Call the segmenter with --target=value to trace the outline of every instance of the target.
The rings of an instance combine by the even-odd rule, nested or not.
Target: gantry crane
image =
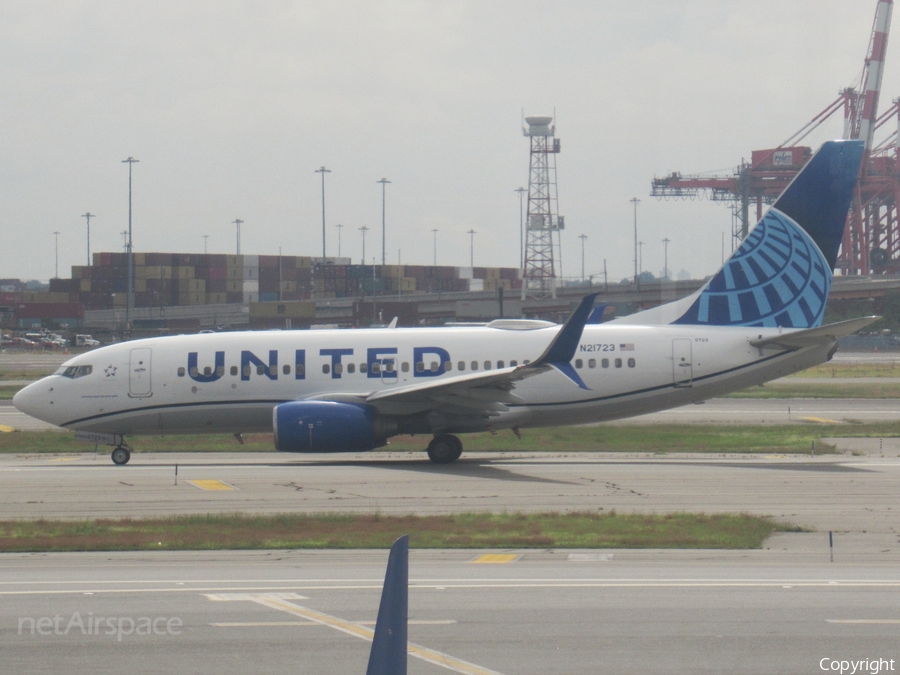
[[[866,155],[837,264],[845,275],[900,272],[900,223],[897,218],[900,201],[900,164],[897,153],[897,128],[876,146],[875,133],[893,119],[900,125],[900,99],[895,99],[889,109],[879,117],[877,112],[893,5],[893,0],[878,0],[875,17],[863,70],[857,85],[843,89],[836,99],[787,140],[775,148],[753,151],[750,162],[742,162],[731,175],[683,175],[677,172],[652,180],[651,195],[660,198],[696,198],[708,195],[712,200],[731,202],[738,225],[732,235],[741,239],[747,236],[750,225],[750,206],[756,204],[756,221],[762,217],[764,205],[772,203],[811,156],[811,148],[799,144],[813,131],[839,111],[844,112],[843,138],[866,140]]]

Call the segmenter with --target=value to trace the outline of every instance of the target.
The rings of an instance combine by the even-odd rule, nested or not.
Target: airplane
[[[435,464],[456,462],[464,447],[456,434],[586,424],[634,416],[702,401],[797,372],[830,360],[839,340],[877,319],[869,317],[822,326],[826,302],[863,152],[863,143],[851,140],[826,142],[815,154],[722,267],[700,290],[680,300],[601,324],[591,317],[596,294],[585,296],[562,326],[545,321],[500,319],[483,326],[226,333],[150,338],[98,348],[70,359],[54,373],[18,391],[12,403],[24,413],[75,432],[80,439],[111,445],[114,464],[127,464],[131,450],[124,437],[152,434],[243,433],[273,431],[277,451],[315,453],[374,450],[398,434],[431,434],[426,453]]]

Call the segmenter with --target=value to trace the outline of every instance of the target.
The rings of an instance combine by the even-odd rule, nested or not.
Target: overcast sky
[[[235,218],[241,218],[243,253],[321,255],[321,165],[326,165],[327,254],[338,254],[338,223],[342,224],[341,254],[360,260],[362,225],[368,226],[367,257],[380,252],[381,186],[375,181],[387,177],[387,258],[392,263],[431,264],[433,228],[438,228],[438,265],[469,265],[469,229],[475,229],[475,265],[518,266],[519,186],[528,186],[528,140],[522,136],[522,114],[557,114],[559,202],[567,227],[563,235],[563,274],[581,276],[579,234],[587,234],[586,273],[601,272],[606,258],[611,282],[632,274],[632,197],[639,197],[638,222],[644,268],[658,274],[663,267],[663,237],[669,237],[669,267],[709,275],[720,264],[722,232],[731,229],[728,207],[708,202],[661,202],[649,197],[650,179],[673,171],[730,173],[754,149],[774,147],[792,135],[860,75],[877,0],[790,0],[394,1],[208,0],[137,2],[126,0],[0,0],[0,277],[49,279],[54,273],[54,230],[59,231],[59,276],[86,259],[85,212],[93,212],[91,251],[122,250],[122,230],[127,229],[127,157],[134,156],[134,250],[202,252],[206,234],[210,254],[235,252]],[[900,46],[889,46],[881,109],[900,93]],[[806,140],[813,147],[842,131],[838,122]]]

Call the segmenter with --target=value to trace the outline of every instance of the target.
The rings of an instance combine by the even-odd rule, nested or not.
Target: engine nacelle
[[[371,408],[357,404],[327,401],[293,401],[275,406],[273,413],[273,424],[276,450],[288,452],[319,452],[368,451],[385,444],[386,437]]]

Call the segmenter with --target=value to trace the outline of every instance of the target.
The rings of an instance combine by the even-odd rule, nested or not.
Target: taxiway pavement
[[[480,563],[482,551],[419,551],[413,541],[410,559],[409,642],[439,652],[447,660],[444,668],[410,656],[410,675],[446,673],[540,675],[719,673],[822,673],[822,662],[881,658],[899,668],[900,582],[896,567],[798,563],[771,559],[766,552],[572,551],[514,551],[503,564]],[[25,675],[44,673],[106,674],[185,673],[228,675],[283,672],[327,674],[365,673],[369,642],[345,631],[348,621],[364,631],[375,621],[387,551],[277,551],[268,552],[0,555],[0,670]]]

